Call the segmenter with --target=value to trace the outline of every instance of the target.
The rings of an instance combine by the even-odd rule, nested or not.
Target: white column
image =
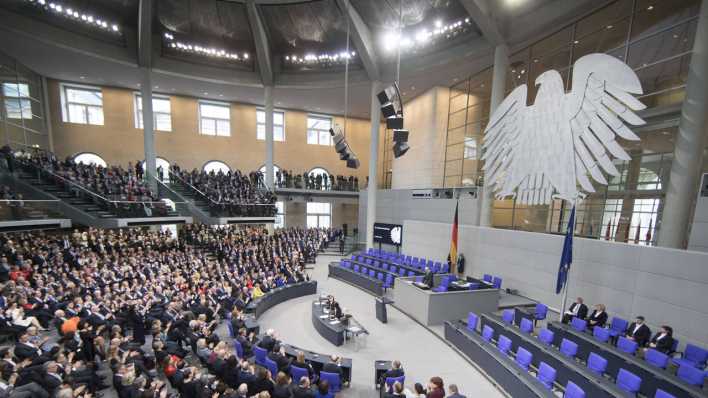
[[[377,97],[381,84],[377,81],[373,81],[371,89],[371,115],[370,122],[371,126],[370,137],[369,176],[367,189],[366,230],[366,244],[367,248],[373,248],[373,227],[376,220],[376,211],[377,175],[380,117],[380,106]]]
[[[265,184],[270,189],[274,189],[274,169],[273,165],[274,149],[273,113],[274,112],[272,86],[265,86],[265,130],[266,152],[266,157],[265,166],[266,170],[265,177]]]
[[[509,65],[509,51],[507,45],[501,44],[495,48],[493,71],[493,76],[490,103],[490,118],[498,106],[503,101],[505,90],[507,72]],[[493,189],[485,174],[484,185],[481,196],[480,215],[480,226],[491,226],[492,222],[492,213],[494,200]]]
[[[707,121],[708,105],[708,0],[703,0],[700,11],[686,85],[686,94],[683,102],[678,134],[675,143],[673,158],[657,243],[661,247],[685,248],[688,238],[688,227],[691,210],[695,203],[702,164],[703,151],[708,133],[708,125]]]
[[[153,113],[152,100],[152,92],[151,73],[150,68],[140,67],[141,77],[141,94],[142,108],[143,128],[144,140],[145,174],[144,179],[153,190],[157,191],[157,183],[155,179],[156,174],[156,156],[154,138]]]

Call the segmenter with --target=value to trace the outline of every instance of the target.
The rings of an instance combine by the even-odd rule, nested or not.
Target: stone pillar
[[[266,144],[265,169],[265,185],[270,189],[274,189],[274,164],[273,160],[274,156],[274,125],[273,123],[274,119],[273,115],[274,111],[273,100],[273,86],[265,86],[265,138]]]
[[[144,154],[145,162],[144,179],[155,193],[157,192],[156,169],[156,155],[154,137],[154,131],[152,97],[152,91],[151,72],[149,68],[140,67],[141,79],[141,90],[142,112],[143,123],[144,145]]]
[[[509,66],[509,50],[506,45],[502,44],[495,48],[492,83],[490,105],[490,118],[498,106],[504,99],[507,73]],[[492,215],[494,200],[493,189],[485,174],[484,185],[481,195],[480,216],[480,226],[488,227],[492,225]]]
[[[373,80],[371,88],[370,135],[369,177],[367,192],[366,227],[366,244],[367,248],[373,248],[373,227],[376,220],[376,210],[377,177],[378,154],[379,140],[379,131],[381,115],[380,105],[376,96],[381,89],[381,83]]]
[[[685,248],[688,240],[688,228],[690,215],[697,193],[708,127],[707,123],[708,103],[708,0],[702,0],[686,85],[686,93],[682,108],[678,134],[676,138],[673,157],[657,242],[658,246],[673,248]]]
[[[48,140],[48,148],[50,152],[54,152],[53,128],[52,124],[51,115],[51,109],[49,96],[48,91],[48,82],[46,77],[43,75],[41,79],[42,83],[43,102],[44,120],[46,125],[46,129]]]

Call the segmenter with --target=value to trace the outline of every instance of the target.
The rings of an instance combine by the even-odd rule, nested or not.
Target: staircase
[[[209,203],[203,198],[184,185],[180,181],[176,182],[166,183],[165,185],[175,192],[187,201],[191,202],[194,206],[203,212],[204,214],[208,215],[210,214]]]
[[[342,255],[340,251],[339,240],[335,240],[329,243],[329,246],[318,253],[321,255],[333,255],[337,256]],[[356,243],[353,237],[347,235],[344,242],[344,251],[343,255],[348,255],[356,250]]]

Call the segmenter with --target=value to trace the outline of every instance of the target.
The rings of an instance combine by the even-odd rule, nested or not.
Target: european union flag
[[[574,230],[575,206],[572,209],[568,223],[567,230],[564,241],[563,249],[558,272],[556,290],[556,294],[560,294],[567,280],[568,273],[572,262],[572,249]]]

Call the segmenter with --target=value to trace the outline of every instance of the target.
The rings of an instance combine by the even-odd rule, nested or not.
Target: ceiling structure
[[[154,92],[185,95],[216,100],[263,104],[263,85],[275,85],[275,107],[344,115],[344,97],[345,65],[349,71],[349,115],[368,118],[371,96],[370,81],[392,82],[400,74],[400,86],[406,101],[436,85],[448,86],[490,65],[494,46],[507,43],[512,50],[607,3],[592,0],[183,0],[4,0],[0,5],[0,50],[44,76],[60,80],[137,89],[140,79],[139,66],[151,67]]]

